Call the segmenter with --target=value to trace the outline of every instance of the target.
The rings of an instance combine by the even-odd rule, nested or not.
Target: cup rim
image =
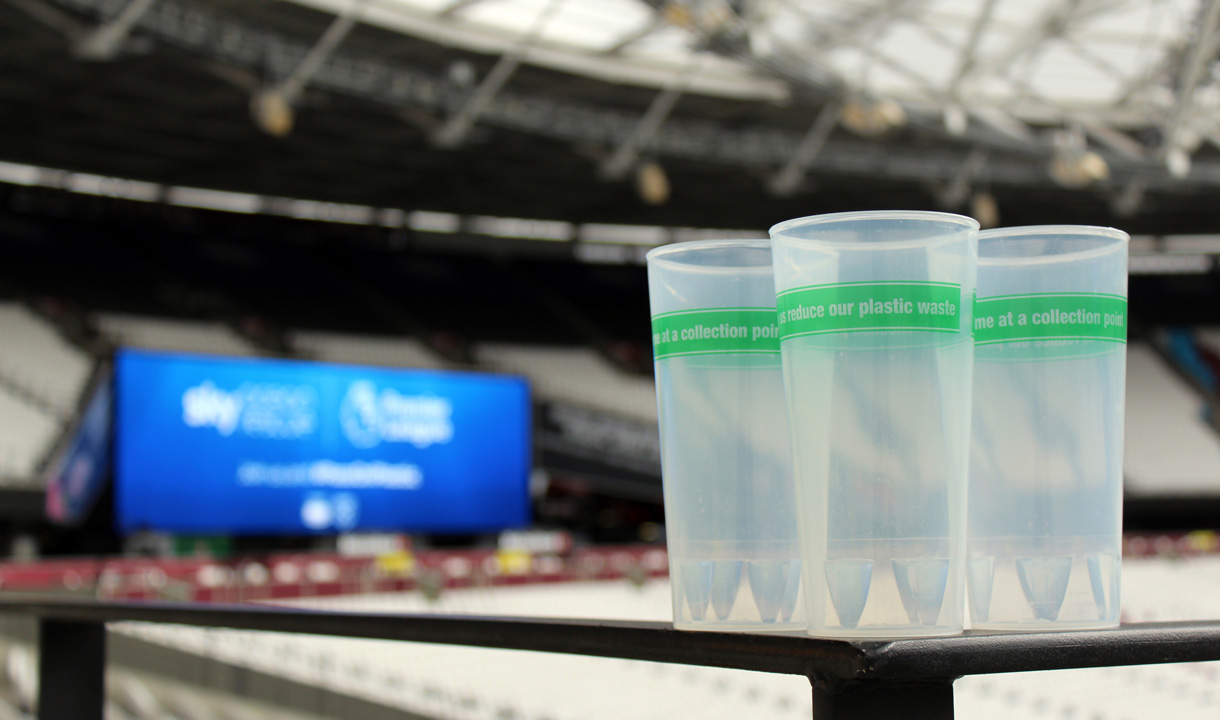
[[[1081,225],[1035,225],[998,228],[979,232],[979,255],[977,261],[979,265],[1032,265],[1079,261],[1103,256],[1127,247],[1131,236],[1126,232],[1112,227]],[[1045,235],[1074,235],[1087,236],[1111,241],[1099,247],[1061,253],[1028,257],[983,257],[984,241],[1025,236],[1033,237]]]
[[[773,225],[768,232],[773,239],[794,228],[865,219],[900,220],[918,220],[935,221],[958,225],[964,230],[977,232],[980,226],[977,220],[964,215],[934,211],[912,210],[868,210],[821,214],[790,219]],[[784,242],[812,243],[822,247],[868,249],[892,248],[902,246],[934,246],[947,239],[941,239],[932,243],[907,238],[872,242],[813,240],[808,238],[784,237]]]
[[[771,240],[762,238],[740,238],[738,239],[705,239],[671,243],[650,249],[645,255],[645,263],[659,262],[681,264],[676,258],[668,257],[691,251],[714,249],[744,248],[751,249],[771,249]],[[731,269],[735,270],[750,269],[755,266],[726,265],[722,266],[701,266],[709,270],[722,269]],[[760,265],[756,267],[766,267],[769,272],[771,265]]]

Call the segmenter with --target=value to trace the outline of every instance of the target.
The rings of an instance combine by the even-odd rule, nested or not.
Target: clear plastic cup
[[[650,251],[647,256],[662,456],[663,485],[675,628],[691,630],[799,630],[805,627],[800,598],[800,565],[775,306],[770,244],[765,240],[716,240],[674,244]]]
[[[778,313],[798,504],[809,634],[823,637],[882,638],[955,634],[962,630],[964,609],[965,511],[973,341],[971,335],[978,223],[968,217],[932,212],[885,211],[832,214],[791,220],[772,227]]]
[[[973,431],[970,472],[967,573],[972,627],[988,629],[1041,630],[1112,627],[1119,622],[1121,551],[1121,512],[1127,313],[1127,234],[1116,229],[1078,226],[1012,227],[984,232],[979,237],[978,290],[974,322],[976,344]]]

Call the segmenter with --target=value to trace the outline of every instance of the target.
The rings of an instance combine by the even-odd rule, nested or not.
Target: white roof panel
[[[1143,77],[1154,77],[1153,87],[1175,88],[1179,64],[1201,20],[1201,0],[994,0],[986,23],[980,24],[990,0],[759,0],[741,5],[738,17],[727,3],[672,5],[663,14],[643,0],[365,0],[293,0],[320,9],[343,12],[358,6],[362,21],[479,52],[507,52],[529,39],[526,62],[609,81],[663,88],[685,73],[701,54],[696,50],[707,35],[749,36],[748,47],[763,60],[782,58],[788,68],[808,67],[811,79],[831,72],[850,88],[929,108],[960,101],[969,109],[1000,109],[1041,121],[1065,120],[1080,112],[1126,125],[1164,122],[1164,105],[1149,102],[1143,90],[1140,103],[1124,102]],[[753,99],[782,100],[789,94],[786,82],[735,56],[705,60],[687,88],[689,92]],[[1201,92],[1220,82],[1205,72]],[[958,85],[954,82],[968,55],[967,74]],[[970,40],[978,28],[978,41],[971,54]]]

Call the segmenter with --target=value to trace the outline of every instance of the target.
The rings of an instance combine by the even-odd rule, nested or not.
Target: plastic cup
[[[775,306],[770,244],[764,240],[716,240],[674,244],[650,251],[647,256],[662,457],[663,485],[675,628],[691,630],[797,630],[805,628],[800,598],[800,565]]]
[[[971,314],[975,277],[977,221],[961,216],[930,212],[887,211],[832,214],[791,220],[772,227],[778,314],[799,513],[809,634],[862,639],[956,634],[962,630],[964,609],[965,514],[972,360]]]
[[[1011,630],[1084,629],[1117,626],[1120,617],[1121,512],[1127,313],[1127,234],[1115,229],[1077,226],[1013,227],[979,234],[978,293],[974,320],[976,352],[972,449],[971,453],[967,572],[972,627]]]

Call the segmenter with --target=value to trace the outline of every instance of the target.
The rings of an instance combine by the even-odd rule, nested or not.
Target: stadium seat
[[[97,316],[97,322],[100,332],[117,345],[169,351],[245,356],[257,355],[257,349],[224,323],[176,319],[157,318],[123,314],[102,313]]]
[[[74,346],[61,337],[52,325],[20,304],[0,301],[0,336],[5,340],[0,345],[0,376],[45,403],[56,415],[67,416],[74,411],[89,376],[92,363],[87,353]]]
[[[475,354],[480,363],[491,370],[524,375],[529,379],[537,396],[544,399],[564,401],[656,423],[657,414],[654,382],[648,378],[631,376],[618,370],[591,348],[488,343],[476,347]]]
[[[421,342],[412,338],[384,337],[316,331],[296,331],[289,334],[289,343],[294,349],[314,359],[330,362],[406,368],[440,369],[444,363]]]
[[[61,424],[56,418],[44,410],[31,404],[0,385],[0,426],[4,431],[0,436],[0,484],[14,486],[35,484],[40,481],[35,477],[39,464],[49,451],[61,432]]]
[[[1145,495],[1220,494],[1220,435],[1208,425],[1203,416],[1205,406],[1202,398],[1165,363],[1153,349],[1142,343],[1133,343],[1129,346],[1127,368],[1125,456],[1125,483],[1128,492]]]

